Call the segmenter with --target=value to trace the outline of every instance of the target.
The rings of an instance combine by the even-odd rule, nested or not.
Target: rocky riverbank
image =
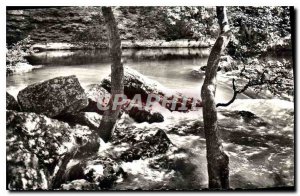
[[[102,118],[102,113],[97,108],[97,101],[110,97],[109,80],[105,79],[99,84],[90,85],[86,90],[82,88],[76,76],[69,76],[56,78],[31,85],[20,91],[16,99],[10,95],[6,93],[7,117],[6,121],[7,133],[7,168],[8,174],[7,187],[11,190],[46,190],[50,189],[61,190],[128,190],[140,189],[144,190],[163,189],[200,189],[207,188],[207,178],[205,152],[205,143],[201,110],[184,112],[174,111],[157,103],[150,112],[146,110],[137,112],[124,111],[120,117],[111,141],[107,144],[97,137],[96,131]],[[225,148],[230,157],[230,176],[232,188],[263,188],[284,186],[285,187],[293,186],[293,118],[294,112],[293,103],[279,100],[238,100],[226,110],[219,110],[219,125]],[[171,95],[161,85],[148,79],[137,71],[125,68],[125,93],[130,99],[134,93],[148,94],[155,92],[166,96]],[[173,96],[182,96],[174,92]],[[237,169],[236,165],[244,165]]]

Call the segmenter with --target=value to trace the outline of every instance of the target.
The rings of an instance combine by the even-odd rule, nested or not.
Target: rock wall
[[[9,45],[30,35],[33,42],[42,44],[54,42],[74,43],[103,44],[106,39],[105,27],[104,20],[101,13],[101,7],[54,7],[52,8],[26,9],[20,10],[7,10],[7,42]],[[201,31],[211,31],[211,27],[206,25],[208,19],[201,15],[206,8],[202,7],[120,7],[115,7],[113,10],[118,23],[121,39],[130,41],[147,39],[154,40],[167,40],[167,41],[179,39],[194,39],[198,40],[205,37],[207,40],[207,34]],[[213,14],[211,19],[215,20]],[[217,27],[217,23],[214,25]]]
[[[96,25],[99,21],[93,18],[99,15],[99,8],[85,7],[57,7],[59,8],[35,9],[13,10],[7,10],[7,44],[13,43],[29,35],[30,35],[34,43],[59,42],[71,42],[75,38],[78,33],[82,32],[86,29]],[[100,20],[100,24],[97,24],[97,26],[103,26]]]

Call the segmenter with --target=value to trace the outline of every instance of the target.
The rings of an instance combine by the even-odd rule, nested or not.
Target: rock
[[[61,186],[61,189],[65,189],[76,188],[82,187],[88,190],[105,190],[109,189],[113,186],[115,181],[117,180],[119,176],[124,175],[124,172],[120,166],[116,162],[109,158],[105,157],[98,156],[94,156],[86,160],[75,159],[70,161],[69,165],[66,169],[65,173],[62,178],[64,182]]]
[[[86,92],[89,101],[89,105],[81,111],[96,112],[99,114],[103,114],[103,111],[98,108],[97,104],[101,104],[103,107],[107,105],[111,96],[109,92],[100,85],[98,84],[91,84]],[[158,122],[163,122],[164,120],[163,116],[159,113],[158,112],[154,112],[144,107],[140,111],[138,105],[133,106],[128,112],[125,106],[121,108],[123,113],[123,111],[125,112],[137,122],[141,123],[142,122],[147,122],[151,123]],[[81,122],[83,121],[78,119],[87,119],[81,114],[77,114],[73,115],[69,115],[67,123],[71,120],[75,122]],[[81,125],[86,125],[92,128],[89,124],[85,123],[87,121],[86,120],[82,120],[85,122]],[[64,121],[65,120],[60,118],[60,119]]]
[[[86,126],[93,130],[97,130],[98,126],[99,127],[102,117],[102,116],[97,113],[93,112],[79,112],[81,113],[67,114],[66,114],[56,117],[56,119],[67,123],[71,126],[75,126],[76,124]]]
[[[190,72],[191,77],[194,78],[199,79],[203,79],[205,75],[205,71],[202,70],[202,69],[203,67],[200,68],[201,70],[197,70],[195,69]]]
[[[173,124],[175,125],[171,127],[170,128],[167,132],[169,133],[167,134],[174,134],[182,136],[192,135],[199,136],[203,138],[205,138],[204,129],[204,125],[202,120],[186,120],[177,124]]]
[[[166,153],[172,143],[171,142],[167,135],[163,130],[159,129],[143,129],[135,127],[117,127],[113,134],[112,139],[112,143],[115,145],[120,145],[125,144],[128,146],[127,149],[114,154],[116,157],[116,159],[120,159],[126,162],[130,162],[134,160],[143,159],[150,157],[157,156],[155,155]]]
[[[218,70],[218,71],[221,70],[224,72],[230,72],[228,71],[238,70],[238,67],[236,61],[235,62],[231,56],[222,56],[220,59]]]
[[[164,106],[171,111],[181,111],[177,108],[180,108],[183,102],[184,94],[177,92],[172,92],[159,83],[153,80],[149,79],[145,76],[135,70],[128,67],[124,67],[124,94],[130,99],[134,98],[134,96],[138,94],[141,95],[141,102],[146,103],[149,94],[157,95],[159,98],[159,103]],[[110,77],[104,78],[101,83],[101,86],[110,92],[111,84]],[[192,107],[193,97],[187,97],[187,101],[186,105],[189,111]],[[172,100],[176,98],[176,107],[172,109]],[[202,105],[200,100],[196,100],[196,106],[201,107]],[[165,100],[166,104],[162,104]]]
[[[229,117],[231,117],[237,119],[242,118],[248,121],[253,120],[259,118],[258,116],[257,116],[253,113],[249,111],[240,110],[242,111],[240,111],[236,110],[234,111],[221,111],[222,115]]]
[[[228,56],[221,56],[220,59],[219,65],[217,71],[221,71],[226,72],[238,69],[236,64],[232,57]],[[207,66],[204,66],[200,67],[200,70],[192,70],[191,72],[191,76],[193,76],[195,78],[203,78],[205,75],[205,71]]]
[[[17,102],[13,96],[6,92],[6,109],[9,110],[13,110],[20,111],[20,108]]]
[[[34,112],[38,114],[43,114],[49,117],[54,117],[62,114],[69,113],[73,113],[80,110],[84,108],[88,105],[88,101],[84,91],[75,75],[70,76],[54,78],[43,82],[32,84],[28,86],[24,89],[19,92],[17,98],[22,110],[28,112]]]
[[[207,66],[201,66],[200,69],[201,70],[205,72]],[[221,69],[222,68],[218,67],[217,71],[220,71]]]
[[[104,88],[101,85],[97,84],[91,84],[93,85],[89,85],[89,86],[86,91],[85,90],[88,100],[88,106],[81,111],[88,112],[96,112],[100,114],[103,114],[103,111],[99,109],[99,108],[97,104],[101,104],[101,106],[105,107],[108,103],[111,97],[110,93]]]
[[[61,190],[80,190],[78,191],[87,190],[98,190],[97,187],[92,184],[86,180],[82,179],[78,180],[74,180],[61,185]]]
[[[135,106],[134,106],[128,111],[127,112],[131,118],[133,118],[136,122],[140,123],[145,122],[152,123],[159,122],[163,122],[164,120],[164,118],[162,114],[158,112],[152,112],[151,110],[144,107],[143,107],[141,111],[137,105]]]
[[[153,80],[149,79],[135,70],[132,69],[126,66],[124,68],[124,94],[128,97],[126,98],[132,99],[136,94],[140,94],[143,101],[147,101],[148,94],[154,93],[153,94],[161,95],[165,94],[163,92],[165,88],[159,83]],[[101,86],[107,90],[109,93],[111,89],[111,85],[110,76],[109,76],[101,81]]]
[[[52,189],[55,183],[55,178],[66,163],[63,161],[68,159],[68,157],[85,157],[98,151],[99,147],[99,143],[91,130],[86,127],[77,125],[76,127],[72,128],[67,124],[47,117],[46,116],[33,113],[28,113],[11,111],[7,111],[6,114],[7,117],[6,122],[7,140],[6,144],[7,164],[7,188],[10,190],[36,190],[40,189],[45,190]]]
[[[201,65],[200,70],[205,71],[207,66],[202,66]]]

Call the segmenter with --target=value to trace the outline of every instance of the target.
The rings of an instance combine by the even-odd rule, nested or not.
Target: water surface
[[[175,89],[181,92],[189,92],[199,97],[203,79],[194,79],[190,74],[193,69],[198,69],[202,66],[206,65],[209,53],[209,49],[195,49],[181,48],[179,49],[145,49],[141,50],[131,49],[123,49],[123,57],[124,65],[133,68],[149,78],[159,82],[170,89]],[[29,57],[28,60],[32,65],[43,65],[43,68],[37,69],[29,73],[18,75],[9,76],[6,80],[7,91],[16,97],[18,91],[30,84],[60,76],[76,75],[83,87],[92,84],[100,83],[103,78],[110,74],[110,60],[107,50],[81,50],[71,51],[65,50],[63,51],[49,51],[37,53]],[[219,83],[216,95],[218,101],[226,101],[231,99],[232,93],[231,84],[227,84]],[[249,98],[245,95],[241,95],[237,98]]]

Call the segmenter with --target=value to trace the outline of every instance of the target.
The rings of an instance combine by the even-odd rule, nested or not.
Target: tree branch
[[[278,82],[277,79],[279,79],[279,76],[277,76],[271,80],[266,80],[265,76],[266,70],[264,70],[258,79],[254,80],[248,79],[248,83],[241,89],[240,90],[236,90],[235,79],[232,80],[233,96],[231,100],[226,103],[220,103],[216,104],[216,107],[224,107],[228,106],[234,102],[238,94],[244,93],[249,87],[257,86],[267,84],[267,85],[271,85],[282,84],[282,82]]]

